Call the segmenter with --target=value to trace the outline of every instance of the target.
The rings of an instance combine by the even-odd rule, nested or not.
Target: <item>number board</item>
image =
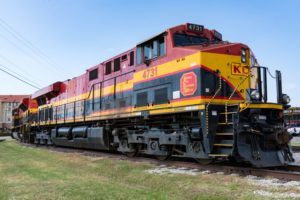
[[[187,24],[187,29],[191,31],[199,32],[203,32],[204,28],[204,26],[195,24]]]
[[[215,38],[216,38],[221,41],[222,41],[222,34],[215,30],[214,29],[214,34]]]

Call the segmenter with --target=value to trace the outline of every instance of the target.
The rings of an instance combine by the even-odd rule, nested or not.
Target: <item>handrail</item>
[[[116,79],[119,77],[135,72],[135,70],[133,70],[128,72],[127,72],[101,81],[94,83],[93,84],[90,89],[89,93],[87,97],[83,99],[74,101],[75,102],[71,102],[60,105],[60,106],[64,105],[64,122],[65,124],[66,111],[65,113],[66,108],[66,104],[73,103],[74,103],[74,114],[75,112],[75,106],[77,102],[83,101],[83,112],[84,122],[85,120],[86,112],[85,103],[90,97],[93,90],[93,95],[94,95],[94,91],[95,85],[100,84],[100,99],[102,95],[102,89],[104,82],[111,80],[114,80],[114,100],[116,100]],[[101,105],[101,99],[100,102],[100,110],[102,106]],[[93,107],[94,105],[94,96],[93,97]],[[74,119],[75,119],[75,114],[73,115]],[[56,116],[57,114],[57,108],[56,110]],[[55,106],[56,108],[59,106]],[[56,120],[57,122],[57,117]],[[94,111],[94,108],[93,109]]]
[[[208,110],[210,109],[208,109],[210,105],[215,98],[221,90],[222,88],[222,78],[220,74],[221,74],[219,70],[217,72],[219,76],[219,86],[218,88],[208,103],[206,107],[206,135],[208,134],[209,130],[209,122],[208,113],[209,115]]]
[[[228,123],[228,103],[235,93],[240,86],[251,76],[251,73],[249,73],[245,78],[241,80],[237,86],[230,95],[226,102],[225,103],[225,123]]]
[[[116,78],[129,74],[135,72],[135,70],[133,70],[113,77],[106,79],[103,80],[95,83],[93,84],[91,89],[90,90],[88,97],[85,99],[84,100],[88,99],[90,96],[92,90],[94,86],[98,84],[102,84],[107,81],[115,79],[116,81]]]

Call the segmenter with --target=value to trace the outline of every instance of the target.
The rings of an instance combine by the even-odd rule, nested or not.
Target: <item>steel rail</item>
[[[292,150],[295,152],[300,152],[300,146],[292,146]]]

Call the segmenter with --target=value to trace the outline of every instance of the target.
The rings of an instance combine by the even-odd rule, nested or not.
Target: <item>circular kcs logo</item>
[[[197,77],[195,73],[193,72],[188,72],[183,74],[180,79],[180,91],[183,96],[188,96],[192,95],[196,92],[197,88]]]

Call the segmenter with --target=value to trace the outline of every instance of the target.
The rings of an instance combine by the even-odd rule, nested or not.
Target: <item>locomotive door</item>
[[[98,82],[100,83],[96,83],[94,86],[93,91],[93,110],[94,114],[96,112],[98,113],[100,111],[101,107],[101,99],[102,89],[101,85],[102,87],[102,82]]]

